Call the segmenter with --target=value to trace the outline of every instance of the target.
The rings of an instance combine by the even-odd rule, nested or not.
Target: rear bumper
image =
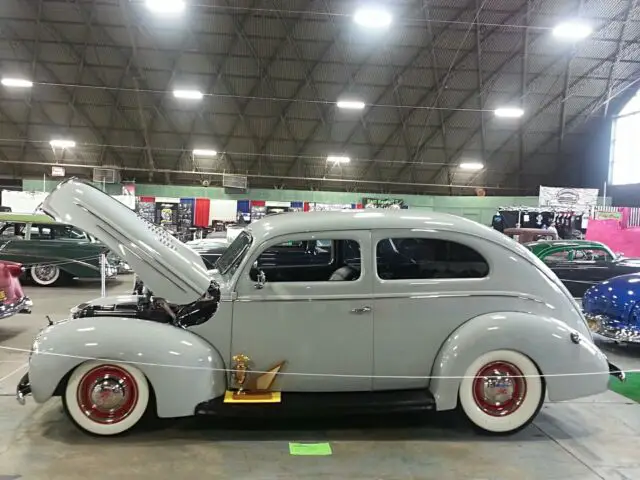
[[[32,301],[28,297],[24,296],[17,300],[9,303],[4,303],[0,304],[0,319],[6,318],[20,313],[31,313]]]
[[[590,329],[593,333],[612,340],[628,343],[640,343],[640,327],[602,315],[584,314]]]
[[[609,374],[614,377],[623,382],[626,380],[626,376],[624,371],[623,371],[618,367],[610,362],[608,362],[609,368]]]

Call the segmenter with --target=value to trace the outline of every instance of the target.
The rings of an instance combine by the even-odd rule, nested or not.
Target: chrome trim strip
[[[409,294],[405,293],[391,294],[336,294],[310,295],[303,296],[299,295],[278,295],[262,296],[260,295],[239,297],[236,301],[241,302],[249,302],[296,301],[300,302],[321,301],[380,299],[418,299],[451,298],[488,297],[515,298],[547,305],[548,303],[539,298],[525,293],[497,291],[490,291],[482,292],[468,291],[466,292],[447,292],[419,293]]]

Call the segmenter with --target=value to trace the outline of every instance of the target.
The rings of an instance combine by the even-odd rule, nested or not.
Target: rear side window
[[[485,259],[474,249],[459,243],[445,240],[422,238],[388,238],[378,242],[376,250],[376,259],[378,276],[382,279],[387,280],[420,279],[439,279],[444,278],[455,279],[482,278],[487,276],[489,272],[489,266]]]

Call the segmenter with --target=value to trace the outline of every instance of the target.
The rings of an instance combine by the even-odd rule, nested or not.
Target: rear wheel
[[[31,277],[35,283],[41,286],[50,286],[55,284],[61,280],[63,275],[59,267],[52,265],[45,265],[39,264],[31,267],[30,272]]]
[[[474,426],[485,432],[505,434],[514,433],[526,427],[536,417],[542,406],[545,395],[545,383],[536,366],[529,358],[517,352],[508,350],[497,350],[486,353],[475,360],[468,368],[461,382],[459,392],[460,407]]]
[[[149,404],[150,392],[148,381],[141,371],[130,365],[113,362],[92,361],[81,364],[73,371],[67,383],[63,397],[63,403],[67,414],[80,429],[95,435],[105,436],[121,434],[129,430],[141,420]]]

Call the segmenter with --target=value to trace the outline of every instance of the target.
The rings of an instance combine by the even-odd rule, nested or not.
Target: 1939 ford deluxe
[[[513,433],[533,421],[547,395],[552,400],[566,400],[605,392],[610,374],[623,377],[595,345],[578,305],[555,275],[527,249],[497,232],[472,221],[444,214],[384,210],[349,212],[290,213],[263,218],[240,233],[216,263],[216,270],[207,271],[199,255],[160,229],[146,224],[126,207],[90,185],[72,179],[60,184],[45,201],[42,209],[52,217],[91,232],[130,265],[153,294],[103,298],[77,306],[71,318],[45,327],[34,340],[29,370],[16,389],[19,401],[31,392],[38,403],[60,395],[68,416],[83,430],[100,435],[118,434],[132,428],[148,409],[162,418],[209,414],[335,410],[460,409],[477,428],[494,433]],[[261,258],[276,249],[302,243],[308,255],[305,260],[260,270]]]

